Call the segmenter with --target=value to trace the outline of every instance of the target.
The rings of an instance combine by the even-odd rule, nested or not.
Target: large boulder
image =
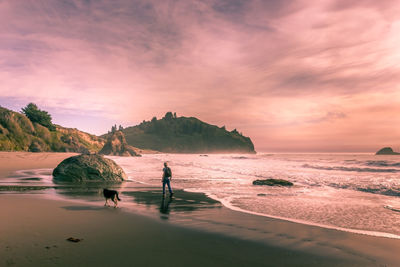
[[[99,152],[99,154],[109,155],[120,156],[142,156],[136,152],[134,147],[131,146],[127,144],[124,133],[121,131],[115,131],[109,136],[108,137],[106,142],[104,146]]]
[[[91,181],[108,182],[119,182],[125,180],[127,177],[125,173],[121,167],[116,164],[113,160],[105,158],[103,156],[96,154],[81,154],[83,155],[73,156],[68,158],[62,161],[53,171],[53,177],[54,181],[63,182],[86,182]]]
[[[376,155],[400,155],[400,153],[396,152],[395,153],[391,147],[385,147],[376,152]]]
[[[294,184],[291,182],[286,180],[280,179],[266,179],[264,180],[257,180],[253,181],[253,185],[260,185],[277,186],[291,186]]]

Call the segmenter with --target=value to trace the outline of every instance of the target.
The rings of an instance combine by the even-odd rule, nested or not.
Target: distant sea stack
[[[250,138],[242,135],[235,129],[231,131],[227,131],[224,126],[220,127],[206,123],[194,117],[177,117],[176,113],[168,112],[161,120],[155,117],[150,121],[144,121],[140,124],[136,126],[124,128],[120,127],[120,130],[125,134],[126,140],[129,145],[143,149],[148,149],[168,153],[197,153],[201,154],[208,153],[255,153],[254,146]],[[100,137],[107,138],[113,133],[109,133]]]
[[[376,153],[375,155],[400,155],[400,153],[396,152],[395,153],[391,147],[385,147],[381,149],[377,152]]]
[[[124,133],[121,131],[113,131],[107,138],[107,140],[104,146],[99,152],[99,154],[109,155],[120,156],[142,156],[136,152],[137,149],[127,144]]]

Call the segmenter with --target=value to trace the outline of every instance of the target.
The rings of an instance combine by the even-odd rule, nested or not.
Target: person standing
[[[168,187],[169,193],[170,193],[170,197],[172,197],[174,193],[173,192],[171,186],[172,173],[170,168],[168,166],[167,162],[164,162],[163,174],[162,179],[163,191],[163,195],[165,195],[165,185],[169,186]]]

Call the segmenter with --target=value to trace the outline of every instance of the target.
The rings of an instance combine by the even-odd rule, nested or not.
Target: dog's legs
[[[118,201],[116,195],[115,195],[113,199],[114,204],[114,208],[116,208],[118,204]]]
[[[108,200],[107,197],[104,205],[104,206],[108,206]]]

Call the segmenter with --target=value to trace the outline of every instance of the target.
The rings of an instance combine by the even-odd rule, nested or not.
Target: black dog
[[[106,200],[104,207],[105,206],[109,206],[108,203],[108,199],[111,199],[114,203],[114,207],[117,207],[118,203],[118,201],[122,201],[121,200],[118,195],[118,192],[114,190],[104,189],[103,190],[103,194]]]

